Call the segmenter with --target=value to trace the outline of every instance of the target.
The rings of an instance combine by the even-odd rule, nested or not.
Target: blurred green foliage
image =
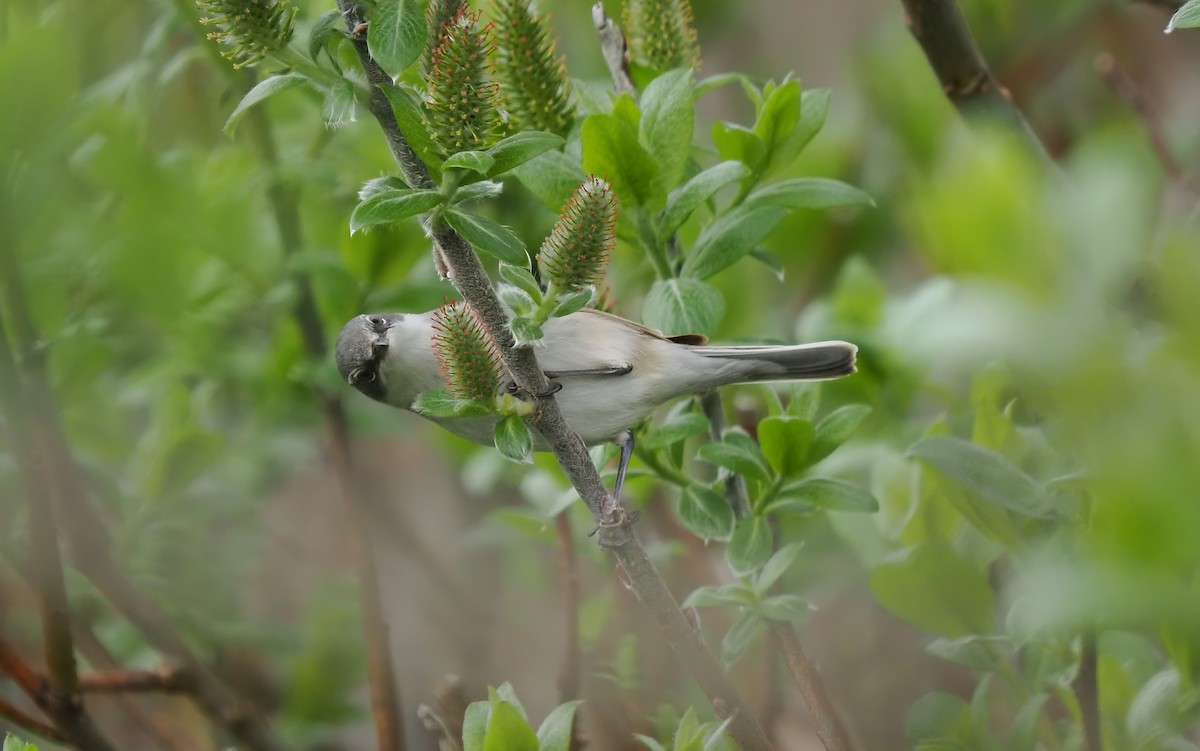
[[[856,377],[802,390],[740,387],[726,394],[733,428],[715,442],[698,403],[675,404],[642,432],[627,495],[643,509],[676,506],[670,522],[656,521],[655,561],[692,587],[688,604],[706,608],[704,630],[728,662],[745,666],[767,621],[798,621],[830,591],[863,592],[925,635],[929,654],[972,672],[971,690],[930,692],[911,706],[907,743],[919,749],[1079,749],[1083,731],[1079,668],[1094,657],[1105,748],[1194,749],[1200,706],[1200,309],[1200,238],[1193,195],[1165,174],[1138,121],[1094,81],[1067,96],[1029,94],[1030,111],[1052,139],[1058,165],[1050,170],[1008,132],[961,124],[901,26],[886,18],[852,51],[849,80],[833,90],[753,79],[698,90],[682,71],[659,77],[639,102],[608,99],[586,14],[566,3],[549,3],[588,117],[563,153],[524,169],[474,215],[509,226],[526,248],[536,248],[586,169],[606,175],[624,206],[608,284],[623,313],[677,333],[696,327],[721,340],[847,339],[861,346]],[[9,2],[0,12],[0,252],[15,253],[70,444],[115,532],[119,559],[170,612],[192,643],[213,660],[244,648],[264,654],[285,683],[280,724],[296,742],[315,742],[366,716],[353,696],[365,673],[350,583],[334,569],[292,617],[264,617],[251,584],[272,524],[263,507],[321,454],[319,393],[345,393],[331,362],[308,355],[294,313],[301,275],[312,283],[326,340],[350,317],[366,310],[429,310],[454,291],[436,278],[424,234],[414,221],[348,232],[361,184],[396,168],[366,111],[334,128],[320,95],[298,86],[249,109],[231,138],[221,128],[260,73],[234,72],[203,37],[190,3],[138,2],[109,7],[64,0],[36,6]],[[566,513],[581,541],[590,521],[548,456],[522,468],[449,437],[435,438],[471,495],[524,502],[476,501],[469,543],[498,557],[506,589],[553,600],[553,520]],[[653,644],[632,634],[599,550],[580,544],[591,587],[583,593],[579,628],[590,662],[628,696],[649,690]],[[1075,34],[1106,4],[963,2],[984,49],[999,66],[1016,65],[1024,43]],[[641,705],[674,704],[661,723],[631,722],[651,748],[705,748],[717,727],[686,707],[703,701],[676,685]],[[514,693],[501,689],[467,713],[479,736],[535,733]],[[415,419],[348,397],[354,427],[364,443],[426,435]],[[149,665],[154,655],[122,621],[103,612],[96,631],[122,661]],[[797,193],[764,194],[760,182],[812,188],[871,209],[797,210]],[[270,195],[282,189],[295,201],[303,232],[298,249],[281,241]],[[0,512],[14,521],[23,515],[10,445],[0,455]],[[729,471],[747,478],[752,513],[738,520],[722,494]],[[700,40],[717,35],[733,4],[696,3]],[[696,537],[723,541],[729,579],[716,584]],[[296,40],[307,40],[329,6],[298,2]],[[16,522],[0,538],[6,558],[23,561],[28,544]],[[721,115],[655,120],[653,113],[696,106]],[[99,596],[73,576],[73,604],[95,606]],[[1190,165],[1200,145],[1192,133],[1172,142]],[[345,46],[330,42],[331,60],[353,67]],[[844,710],[847,724],[866,734],[870,719]],[[689,254],[675,264],[667,240],[675,234]],[[794,108],[799,119],[784,133],[771,125]],[[0,294],[4,325],[12,326],[14,300]],[[677,208],[692,186],[695,214]]]

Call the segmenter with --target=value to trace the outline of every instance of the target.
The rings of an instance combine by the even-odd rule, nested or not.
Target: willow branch
[[[720,393],[716,390],[705,393],[700,399],[701,406],[710,424],[710,434],[713,441],[720,442],[726,429],[725,411],[723,399]],[[748,490],[743,476],[736,473],[731,473],[726,480],[726,496],[737,518],[744,518],[750,515],[751,509]]]
[[[1009,93],[992,74],[969,29],[955,0],[901,0],[905,9],[908,28],[922,48],[948,99],[966,119],[972,120],[981,115],[989,115],[1007,122],[1023,135],[1033,150],[1047,161],[1051,161],[1042,143],[1013,101]]]
[[[336,478],[342,509],[346,516],[349,548],[356,576],[367,651],[367,675],[379,751],[400,751],[405,747],[403,714],[397,680],[393,669],[389,630],[384,614],[376,560],[370,537],[369,502],[354,465],[344,405],[336,395],[322,393],[320,397],[327,451]],[[293,256],[303,249],[303,234],[295,192],[282,175],[273,135],[267,120],[260,108],[254,112],[250,123],[259,153],[272,176],[268,197],[285,258]],[[299,292],[293,315],[304,342],[306,354],[316,362],[328,357],[327,344],[311,281],[307,274],[296,272],[293,280]]]
[[[31,733],[58,744],[66,744],[70,741],[63,733],[53,726],[33,717],[22,710],[0,698],[0,718]]]
[[[190,685],[185,672],[171,667],[166,667],[156,670],[138,670],[119,668],[113,668],[99,672],[81,675],[79,679],[79,690],[85,693],[122,693],[133,692],[184,693],[190,691]]]
[[[579,606],[580,592],[578,559],[568,513],[562,512],[556,518],[556,530],[559,544],[558,561],[561,594],[564,613],[564,659],[558,686],[560,703],[579,698],[581,694],[581,675],[582,653],[579,637]]]
[[[1097,669],[1098,651],[1095,631],[1089,629],[1081,636],[1081,652],[1079,669],[1072,687],[1078,699],[1084,732],[1083,751],[1102,751],[1101,717],[1100,713]]]
[[[566,424],[532,348],[516,348],[506,314],[473,247],[447,226],[438,223],[430,231],[459,293],[474,308],[495,341],[512,379],[533,401],[535,410],[530,424],[543,436],[563,470],[599,525],[599,544],[611,551],[628,575],[633,591],[656,618],[670,646],[685,662],[720,716],[733,716],[728,733],[746,751],[771,748],[763,730],[698,634],[691,626],[657,570],[653,566],[623,510],[609,501],[606,489],[581,439]],[[352,41],[371,88],[368,108],[379,123],[407,184],[416,189],[434,187],[429,172],[404,139],[381,85],[391,84],[391,77],[371,58],[365,39],[355,36]],[[347,28],[352,33],[364,21],[363,10],[351,0],[337,0]]]
[[[607,15],[601,2],[597,2],[592,8],[593,23],[600,40],[602,55],[610,72],[617,95],[636,91],[631,78],[627,55],[627,42],[622,31]]]

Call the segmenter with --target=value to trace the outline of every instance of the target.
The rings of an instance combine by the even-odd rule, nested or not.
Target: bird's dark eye
[[[384,318],[380,316],[370,316],[369,321],[375,328],[381,329],[387,324]]]

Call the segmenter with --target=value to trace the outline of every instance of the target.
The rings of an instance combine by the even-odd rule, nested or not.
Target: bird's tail
[[[841,341],[829,341],[817,343],[796,345],[774,345],[700,346],[693,350],[706,357],[730,361],[729,383],[739,383],[788,380],[822,380],[838,378],[854,373],[857,351],[856,345]]]

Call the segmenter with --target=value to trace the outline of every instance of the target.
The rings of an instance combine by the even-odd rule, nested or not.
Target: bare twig
[[[1100,714],[1097,669],[1098,652],[1095,631],[1088,629],[1081,635],[1081,651],[1079,669],[1073,685],[1073,689],[1078,699],[1084,732],[1084,751],[1102,751],[1101,718]]]
[[[706,393],[700,398],[702,408],[710,423],[710,434],[713,441],[721,441],[726,428],[724,403],[720,393],[714,390]],[[751,514],[751,506],[744,476],[732,472],[726,480],[726,492],[727,498],[737,518],[745,518]]]
[[[1009,95],[992,74],[976,44],[955,0],[901,0],[905,9],[908,27],[923,50],[947,97],[964,117],[971,118],[980,113],[988,113],[1007,121],[1025,136],[1031,148],[1047,161],[1051,161],[1043,145]]]
[[[824,690],[818,670],[808,659],[803,652],[794,628],[791,624],[776,622],[771,627],[772,637],[783,655],[792,677],[809,709],[814,721],[816,733],[827,751],[848,751],[852,748],[847,735],[838,718],[836,711]]]
[[[45,370],[44,348],[34,345],[39,340],[32,323],[19,269],[8,253],[0,253],[4,265],[1,271],[16,349],[20,352],[26,401],[39,430],[46,463],[54,471],[47,473],[61,523],[68,539],[73,563],[120,612],[144,634],[148,642],[192,676],[194,697],[205,712],[248,748],[258,751],[283,751],[286,747],[261,720],[241,707],[227,688],[206,668],[174,627],[170,618],[155,601],[138,590],[112,557],[110,536],[106,524],[91,505],[83,475],[63,435],[59,414],[51,394],[44,385],[50,382]],[[0,342],[0,353],[9,348]],[[12,246],[0,241],[0,249]]]
[[[574,539],[568,515],[565,511],[556,517],[556,530],[559,543],[558,562],[562,603],[564,610],[564,658],[558,685],[560,703],[580,698],[582,657],[579,636],[578,612],[580,595],[578,560],[574,545]]]
[[[119,693],[136,692],[181,693],[189,691],[189,683],[186,673],[171,667],[164,667],[157,670],[138,670],[119,668],[113,668],[99,672],[81,675],[79,679],[79,690],[85,693]]]
[[[0,698],[0,720],[4,720],[25,730],[55,743],[64,744],[69,743],[69,739],[56,728],[28,714],[15,706]]]
[[[325,428],[326,446],[337,480],[342,509],[349,521],[347,528],[352,562],[356,573],[367,651],[367,673],[379,751],[401,751],[405,746],[403,714],[398,686],[392,663],[389,631],[384,615],[376,562],[370,536],[369,501],[355,469],[343,403],[335,394],[321,394],[320,399]],[[296,196],[281,173],[277,151],[268,121],[260,110],[253,113],[250,124],[262,159],[273,177],[268,195],[284,256],[293,256],[303,249],[303,236]],[[328,354],[324,331],[311,282],[308,275],[298,272],[293,277],[299,293],[293,313],[309,356],[317,361],[325,359]]]
[[[623,509],[610,503],[602,481],[582,441],[566,424],[532,348],[516,348],[506,315],[471,244],[443,224],[429,229],[449,268],[450,276],[463,298],[474,308],[499,348],[503,362],[522,392],[532,395],[535,411],[530,423],[541,434],[600,527],[599,544],[610,550],[629,577],[632,589],[657,620],[670,646],[681,656],[720,716],[733,716],[728,733],[746,751],[771,748],[763,730],[710,651],[688,621],[640,543]],[[380,125],[407,184],[415,188],[432,188],[430,173],[405,140],[381,85],[391,85],[391,78],[371,57],[365,39],[354,36],[353,43],[372,90],[367,106]],[[352,0],[338,0],[338,5],[350,34],[364,22],[363,10]]]
[[[1106,52],[1097,56],[1095,62],[1096,69],[1114,93],[1135,113],[1142,125],[1153,149],[1167,174],[1194,197],[1200,196],[1200,186],[1173,154],[1168,144],[1160,119],[1138,86],[1121,66],[1116,61],[1112,55]]]
[[[610,72],[617,95],[636,91],[632,81],[627,56],[627,43],[622,31],[606,14],[602,2],[597,2],[592,9],[593,22],[600,40],[602,54]]]

